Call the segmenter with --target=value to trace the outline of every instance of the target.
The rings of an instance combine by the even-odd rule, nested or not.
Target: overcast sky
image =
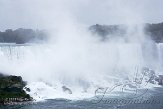
[[[163,0],[0,0],[0,30],[5,30],[3,29],[11,28],[13,29],[22,27],[25,28],[33,28],[35,29],[46,28],[50,25],[58,25],[63,22],[67,21],[68,22],[76,22],[80,24],[88,25],[99,24],[117,24],[134,23],[138,23],[147,22],[152,23],[163,22]]]

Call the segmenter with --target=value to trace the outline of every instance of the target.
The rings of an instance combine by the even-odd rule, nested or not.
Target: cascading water
[[[160,61],[159,65],[160,63],[159,67],[161,70],[162,71],[163,70],[162,65],[163,67],[163,43],[158,43],[160,44],[157,44],[158,55],[159,63]]]
[[[162,67],[163,63],[163,44],[161,43],[157,44],[145,45],[134,43],[127,43],[115,44],[104,42],[100,42],[96,43],[90,43],[92,44],[85,43],[82,45],[65,45],[60,44],[48,45],[15,45],[0,45],[0,57],[1,61],[0,66],[0,71],[10,74],[21,75],[28,83],[27,87],[30,87],[31,91],[27,92],[36,99],[61,98],[76,99],[94,96],[94,91],[99,87],[108,87],[114,85],[115,83],[125,79],[126,78],[133,78],[135,74],[135,67],[148,67],[157,71],[156,73],[163,71]],[[64,92],[63,87],[64,86],[72,91],[72,95],[68,92]]]

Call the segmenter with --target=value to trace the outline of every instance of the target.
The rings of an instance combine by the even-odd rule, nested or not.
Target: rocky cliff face
[[[22,77],[18,76],[11,76],[13,75],[8,76],[1,74],[0,75],[0,104],[15,102],[30,101],[33,99],[23,90],[24,86],[25,88],[26,82],[25,83],[22,79]]]

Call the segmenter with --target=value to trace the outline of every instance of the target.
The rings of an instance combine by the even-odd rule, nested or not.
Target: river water
[[[140,96],[136,97],[130,96],[131,98],[113,97],[106,97],[101,99],[101,98],[94,97],[93,99],[77,100],[58,99],[50,99],[39,102],[35,102],[27,104],[19,105],[1,106],[0,105],[0,109],[162,109],[163,105],[163,88],[161,87],[157,88],[153,88],[148,90],[147,92]]]

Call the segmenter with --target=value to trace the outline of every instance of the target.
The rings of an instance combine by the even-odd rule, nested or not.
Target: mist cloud
[[[42,80],[52,84],[52,86],[59,85],[57,86],[66,85],[72,87],[73,91],[78,90],[82,87],[82,93],[85,87],[108,86],[113,83],[112,78],[117,80],[135,76],[134,75],[135,67],[140,67],[149,66],[156,69],[159,62],[154,62],[155,58],[153,55],[146,52],[152,47],[150,43],[146,51],[141,47],[145,40],[142,27],[138,27],[136,32],[132,24],[139,24],[150,21],[151,22],[161,21],[163,17],[155,8],[161,10],[161,5],[151,5],[154,4],[161,4],[162,0],[155,1],[143,0],[71,0],[4,0],[0,0],[0,31],[9,28],[20,28],[45,29],[49,31],[51,36],[49,44],[24,47],[18,47],[11,49],[10,47],[0,52],[0,58],[3,63],[0,63],[0,71],[10,73],[8,74],[20,75],[29,82]],[[89,26],[96,23],[103,24],[126,24],[128,28],[127,34],[130,41],[130,43],[126,43],[121,40],[117,42],[117,39],[110,43],[100,41],[91,35],[87,30]],[[146,58],[151,59],[149,63],[146,63]],[[8,54],[8,50],[13,50],[12,54]],[[21,55],[18,59],[13,56]],[[143,53],[147,53],[146,57],[143,56]],[[11,55],[12,59],[9,59]]]

